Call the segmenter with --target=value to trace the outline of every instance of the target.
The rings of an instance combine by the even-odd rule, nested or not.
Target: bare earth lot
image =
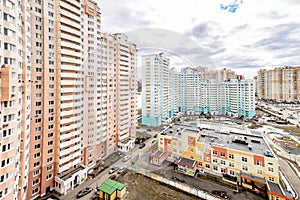
[[[175,200],[190,199],[188,200],[199,199],[194,196],[189,196],[189,195],[173,189],[159,183],[151,179],[138,174],[131,172],[127,172],[123,177],[119,177],[117,180],[126,184],[128,193],[125,199],[128,200],[135,200],[139,199],[148,200]]]

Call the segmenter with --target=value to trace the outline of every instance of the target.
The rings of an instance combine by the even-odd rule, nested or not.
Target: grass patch
[[[274,126],[274,127],[282,130],[288,133],[294,134],[300,136],[300,128],[298,128],[295,126]]]

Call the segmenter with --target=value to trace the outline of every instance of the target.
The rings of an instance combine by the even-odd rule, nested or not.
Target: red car
[[[109,175],[109,179],[110,179],[114,180],[116,177],[116,175],[114,174],[110,176]]]

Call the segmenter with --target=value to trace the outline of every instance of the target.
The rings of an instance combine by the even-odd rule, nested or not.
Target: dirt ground
[[[138,174],[132,172],[128,172],[123,176],[119,177],[118,180],[119,181],[126,184],[128,193],[125,199],[128,200],[135,200],[139,199],[148,200],[175,200],[190,199],[188,200],[199,199],[194,196],[186,194],[161,184],[158,182],[151,179]]]

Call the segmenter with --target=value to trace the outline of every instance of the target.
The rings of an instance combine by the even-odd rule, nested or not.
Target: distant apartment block
[[[225,181],[245,187],[253,190],[265,192],[267,189],[269,194],[280,197],[286,196],[279,184],[279,170],[278,159],[274,155],[272,151],[261,135],[247,130],[240,130],[222,126],[222,127],[206,124],[200,124],[196,126],[173,124],[163,131],[158,137],[158,151],[150,156],[150,162],[160,165],[161,159],[172,159],[176,165],[175,170],[181,173],[194,176],[196,172],[212,174],[214,176],[219,176]]]
[[[300,67],[295,67],[289,66],[291,67],[285,67],[270,69],[271,70],[263,69],[259,69],[257,77],[257,92],[258,98],[263,99],[267,99],[281,101],[286,101],[290,102],[295,101],[300,101]]]
[[[153,55],[146,55],[142,57],[143,77],[143,86],[142,99],[143,103],[142,114],[142,124],[153,126],[159,126],[166,121],[173,117],[176,112],[178,112],[190,115],[197,114],[227,115],[240,117],[251,118],[255,116],[255,81],[251,80],[241,80],[230,78],[235,76],[233,72],[223,69],[214,74],[221,74],[219,78],[223,80],[225,76],[227,81],[220,81],[212,79],[205,81],[206,72],[199,68],[190,68],[192,67],[183,68],[179,74],[174,68],[170,69],[168,63],[163,61],[166,59],[163,54]]]
[[[236,79],[231,79],[230,81],[224,82],[219,82],[219,83],[214,80],[210,80],[206,82],[202,82],[200,85],[200,91],[199,93],[201,97],[200,100],[200,113],[209,114],[215,114],[228,115],[240,117],[251,118],[255,116],[255,81],[251,80],[245,80],[239,81]]]
[[[142,123],[146,125],[153,126],[159,126],[164,120],[168,119],[173,116],[174,112],[171,107],[170,70],[169,66],[170,62],[163,52],[159,54],[155,54],[142,56],[142,89],[143,87],[142,94],[143,101],[142,114]],[[177,75],[173,72],[174,77]],[[171,87],[175,90],[174,86]]]

